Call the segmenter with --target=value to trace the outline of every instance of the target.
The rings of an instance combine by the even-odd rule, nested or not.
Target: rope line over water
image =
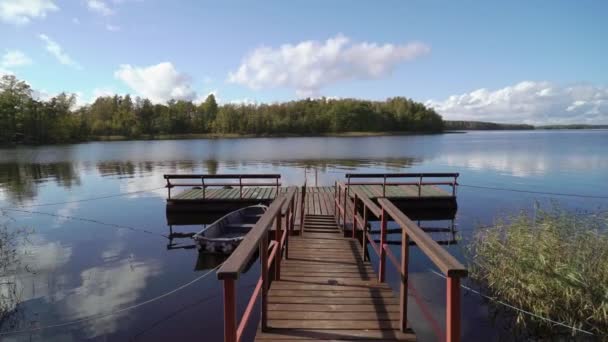
[[[498,303],[504,306],[514,310],[534,317],[553,324],[560,326],[592,336],[596,336],[593,332],[567,325],[567,324],[550,319],[520,308],[514,306],[507,303],[496,298],[482,293],[465,285],[461,284],[460,286],[464,289],[480,296],[491,301]],[[437,272],[435,270],[429,269],[430,272],[442,278],[446,278],[444,275]]]
[[[524,193],[536,194],[556,196],[576,197],[583,198],[604,199],[608,199],[608,196],[593,195],[579,194],[568,193],[546,192],[527,190],[517,189],[496,187],[482,186],[467,184],[462,184],[460,182],[458,186],[473,188],[490,190],[505,191]]]
[[[112,223],[109,223],[93,219],[86,218],[73,216],[69,215],[64,215],[45,212],[27,210],[23,209],[9,208],[4,208],[0,210],[1,211],[8,211],[24,213],[43,215],[60,218],[91,223],[108,226],[121,229],[125,229],[137,232],[140,232],[152,235],[160,236],[164,238],[169,238],[167,235],[156,233],[152,231],[145,229],[124,225]]]
[[[137,304],[111,312],[98,314],[83,318],[72,321],[44,326],[38,328],[8,331],[0,332],[0,336],[33,332],[53,328],[62,327],[85,322],[99,319],[127,311],[152,303],[177,292],[203,279],[221,267],[223,263],[189,282],[161,295]]]
[[[162,186],[164,187],[160,187],[128,192],[107,195],[96,197],[86,198],[68,201],[36,204],[24,205],[17,205],[13,207],[9,207],[1,208],[0,209],[6,209],[25,208],[38,207],[49,206],[60,205],[92,201],[111,198],[120,197],[126,196],[134,194],[149,192],[162,189],[166,187]]]

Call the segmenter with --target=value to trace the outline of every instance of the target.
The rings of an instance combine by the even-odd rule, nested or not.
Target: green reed
[[[555,208],[547,211],[537,210],[533,213],[522,212],[498,221],[490,227],[480,228],[474,236],[468,249],[472,260],[471,277],[498,299],[538,315],[562,322],[570,326],[590,331],[600,336],[608,336],[608,233],[606,229],[607,216],[603,214],[574,213]],[[553,325],[547,322],[522,313],[516,313],[516,321],[519,326],[526,326],[532,324],[551,330]]]

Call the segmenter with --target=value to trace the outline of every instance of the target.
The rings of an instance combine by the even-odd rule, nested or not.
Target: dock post
[[[343,226],[343,232],[346,228],[346,218],[347,198],[349,193],[350,187],[350,177],[348,180],[348,187],[344,189],[344,196],[342,218],[343,216],[342,224],[343,222],[342,228]]]
[[[386,197],[386,181],[387,179],[385,174],[383,180],[382,194],[384,194],[381,196]]]
[[[237,326],[236,319],[237,321],[236,308],[236,300],[235,283],[234,279],[227,278],[223,280],[223,284],[224,292],[223,296],[224,304],[224,342],[237,342]]]
[[[356,236],[357,218],[356,216],[357,212],[357,207],[356,209],[357,203],[357,195],[355,192],[353,202],[353,213],[352,232],[352,238],[354,239]]]
[[[460,325],[461,321],[460,302],[460,278],[455,276],[448,275],[447,280],[447,293],[446,300],[447,298],[446,309],[446,342],[460,342]]]
[[[283,221],[283,216],[280,211],[276,219],[276,232],[275,236],[277,244],[274,262],[274,280],[280,280],[280,272],[283,247],[282,243],[283,237],[284,232],[282,231]]]
[[[402,228],[402,239],[401,244],[402,248],[401,253],[401,267],[400,274],[401,272],[400,293],[400,326],[401,332],[405,332],[407,328],[407,306],[408,298],[408,277],[409,245],[409,238],[407,234],[406,229]]]
[[[364,261],[368,259],[367,246],[367,228],[368,224],[367,213],[367,206],[363,205],[363,221],[362,236],[362,240],[361,238],[362,243],[363,259]]]
[[[338,184],[336,180],[334,188],[334,215],[335,217],[339,217],[340,216],[335,214],[338,212],[338,207],[337,209],[338,204],[337,201],[339,197],[338,192]],[[339,221],[338,224],[339,226]]]
[[[303,235],[304,229],[303,230],[304,223],[305,209],[306,183],[302,186],[301,190],[300,205],[300,235]]]
[[[379,260],[379,282],[385,282],[386,264],[386,253],[385,248],[387,229],[387,222],[388,220],[387,215],[388,215],[386,211],[383,206],[381,217],[381,229],[380,240],[379,253],[380,251]]]
[[[267,306],[268,308],[267,295],[269,286],[268,269],[268,233],[266,232],[260,241],[259,248],[260,257],[261,265],[261,271],[262,285],[260,293],[261,321],[261,327],[262,331],[267,330]]]

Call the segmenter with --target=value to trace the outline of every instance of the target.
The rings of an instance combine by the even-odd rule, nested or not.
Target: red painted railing
[[[171,189],[175,187],[199,187],[203,190],[202,197],[204,200],[206,197],[207,188],[212,187],[239,187],[239,198],[242,198],[245,187],[275,187],[277,196],[279,195],[280,182],[281,174],[217,174],[213,175],[209,174],[165,174],[164,178],[166,181],[166,187],[168,191],[168,199],[171,199]],[[182,182],[172,182],[172,180],[182,180]],[[194,183],[193,180],[200,180],[200,183]],[[262,181],[265,179],[271,179],[274,181]],[[184,184],[184,180],[189,182]]]
[[[440,338],[450,342],[460,341],[460,278],[468,276],[465,267],[439,245],[426,233],[397,208],[390,200],[383,198],[378,199],[378,205],[358,189],[350,187],[341,182],[337,182],[335,192],[336,221],[346,230],[347,214],[352,218],[351,225],[353,239],[356,235],[357,231],[361,231],[361,240],[364,252],[367,250],[366,246],[368,242],[379,258],[378,273],[379,281],[384,282],[386,275],[386,262],[387,258],[401,275],[400,292],[400,327],[403,332],[407,327],[407,307],[408,289],[414,294],[414,298],[421,304],[417,297],[417,293],[408,281],[409,246],[411,241],[415,242],[424,254],[428,256],[447,278],[446,289],[446,329],[441,329],[426,307],[421,305],[422,312],[426,319],[430,321]],[[387,226],[389,220],[393,220],[400,226],[402,234],[401,245],[401,261],[392,253],[387,242]],[[376,244],[369,231],[368,218],[370,214],[380,219],[380,244]],[[363,213],[363,218],[359,214],[360,209]]]
[[[416,185],[418,188],[418,196],[422,196],[422,186],[450,186],[452,191],[452,196],[456,196],[456,189],[458,185],[457,180],[459,176],[459,173],[387,173],[347,173],[345,176],[347,179],[346,183],[347,187],[351,185],[382,185],[382,197],[386,196],[386,186],[411,185]],[[412,178],[417,179],[417,182],[395,181],[388,181],[388,180],[398,178]],[[382,179],[382,182],[358,182],[352,180],[354,179],[365,179]],[[440,181],[444,178],[451,178],[451,181]],[[431,178],[431,181],[424,181],[425,177],[427,179]]]
[[[280,264],[283,256],[288,257],[288,246],[289,236],[293,231],[295,219],[295,202],[297,190],[295,186],[277,197],[241,243],[217,272],[218,279],[223,280],[224,294],[224,342],[239,342],[249,321],[258,298],[261,300],[261,325],[263,331],[267,328],[267,293],[271,281],[280,279]],[[236,282],[239,276],[257,249],[261,264],[261,274],[240,321],[237,317]],[[274,240],[269,242],[269,232],[273,224],[276,228]],[[270,268],[274,270],[271,278],[269,272]]]

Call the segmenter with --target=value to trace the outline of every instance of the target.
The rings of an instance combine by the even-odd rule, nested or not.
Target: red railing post
[[[353,202],[353,213],[352,232],[352,238],[354,239],[356,236],[357,219],[356,214],[357,216],[357,207],[356,209],[357,203],[357,195],[355,192]]]
[[[282,229],[282,225],[283,217],[281,211],[276,218],[276,232],[275,236],[277,237],[277,249],[275,254],[274,265],[274,280],[280,280],[280,272],[282,253],[282,235],[283,233]]]
[[[262,287],[260,292],[261,302],[261,328],[264,332],[267,328],[267,294],[269,285],[268,270],[268,233],[266,232],[260,241],[259,249],[261,265],[261,269]]]
[[[447,282],[446,325],[446,342],[460,342],[461,307],[460,309],[460,277],[447,276]]]
[[[338,199],[338,183],[336,180],[335,184],[334,193],[334,216],[337,217],[336,214],[338,211],[337,207],[338,205],[336,200]],[[337,222],[338,224],[339,226],[339,222]]]
[[[300,235],[304,235],[303,234],[304,228],[303,230],[305,211],[305,205],[306,187],[306,183],[302,186],[301,190],[300,205]]]
[[[294,219],[294,207],[295,195],[290,202],[287,213],[285,229],[285,259],[288,259],[289,251],[289,236],[293,233]]]
[[[383,207],[382,209],[381,220],[380,246],[379,247],[379,279],[380,283],[385,281],[386,266],[386,253],[385,249],[386,235],[388,216],[387,218],[387,213]]]
[[[349,193],[350,187],[350,178],[348,187],[345,187],[344,190],[344,194],[343,198],[344,198],[342,211],[343,221],[343,232],[346,228],[346,220],[347,198]]]
[[[382,194],[383,192],[383,197],[386,197],[386,179],[387,181],[386,175],[384,175],[383,182],[383,189]]]
[[[367,207],[364,203],[363,208],[363,217],[362,238],[362,242],[363,258],[364,262],[368,258],[367,251],[367,227],[368,223],[367,212]]]
[[[239,185],[240,199],[242,199],[243,192],[242,177],[243,176],[239,176]]]
[[[237,342],[237,323],[236,302],[236,298],[235,283],[234,279],[223,279],[223,288],[224,292],[223,296],[224,304],[224,342]]]
[[[408,286],[408,280],[409,276],[408,272],[409,252],[409,237],[407,234],[405,227],[401,227],[402,229],[402,239],[401,243],[402,247],[401,254],[401,267],[400,274],[401,272],[400,295],[400,310],[401,314],[400,321],[400,328],[402,332],[405,332],[407,328],[407,312],[408,292],[407,294]]]

